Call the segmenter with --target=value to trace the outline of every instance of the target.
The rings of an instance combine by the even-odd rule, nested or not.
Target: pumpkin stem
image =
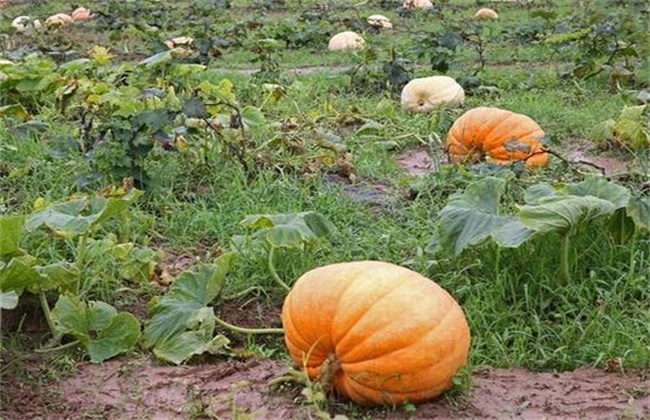
[[[335,376],[341,368],[340,362],[334,353],[331,353],[326,359],[323,363],[317,382],[320,383],[324,390],[327,391],[330,389]]]

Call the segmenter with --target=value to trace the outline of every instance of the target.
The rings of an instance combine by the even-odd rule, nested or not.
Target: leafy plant
[[[561,237],[560,273],[565,282],[570,282],[570,241],[580,227],[587,226],[594,228],[595,221],[603,220],[609,227],[614,239],[625,241],[630,239],[636,229],[650,230],[650,200],[634,196],[626,187],[596,177],[577,183],[554,186],[544,183],[532,185],[525,190],[524,204],[517,206],[516,215],[501,215],[500,201],[508,182],[504,178],[487,177],[470,183],[464,191],[452,195],[447,204],[440,212],[436,231],[427,250],[435,252],[443,248],[450,249],[456,254],[460,254],[467,246],[480,244],[491,238],[500,247],[515,248],[537,236],[555,234]]]
[[[278,275],[275,265],[275,255],[277,249],[294,249],[303,250],[307,247],[317,245],[321,238],[329,237],[336,233],[336,227],[318,212],[310,211],[309,212],[268,215],[249,215],[239,224],[246,229],[254,232],[253,239],[263,239],[270,247],[268,253],[268,267],[274,280],[279,286],[288,291],[290,288],[284,280]],[[247,237],[237,236],[232,239],[238,249],[246,242]]]
[[[84,278],[88,240],[95,231],[109,220],[123,213],[142,193],[137,190],[131,190],[120,196],[108,198],[100,195],[89,197],[79,197],[65,202],[48,205],[41,201],[38,209],[28,216],[0,216],[0,291],[3,297],[3,306],[8,308],[15,305],[19,296],[25,291],[38,295],[42,309],[54,338],[48,347],[56,345],[65,333],[75,337],[77,341],[65,345],[66,347],[78,344],[84,345],[89,353],[92,361],[102,361],[133,346],[139,337],[139,322],[129,314],[117,314],[114,308],[102,302],[84,303],[81,298],[93,283],[91,279]],[[67,244],[77,237],[77,242],[73,249],[74,261],[43,261],[20,248],[25,230],[31,232],[43,226],[55,238],[64,239]],[[53,291],[60,295],[55,309],[51,312],[46,293]]]
[[[612,119],[607,120],[594,126],[591,132],[592,139],[599,145],[604,146],[611,144],[618,146],[627,146],[635,150],[642,150],[650,147],[650,128],[647,123],[650,116],[650,108],[646,105],[639,106],[625,107],[616,120]]]
[[[59,332],[73,336],[78,340],[64,345],[68,347],[79,343],[84,346],[92,362],[101,362],[121,353],[125,352],[134,347],[140,336],[140,323],[132,314],[125,312],[118,313],[112,306],[103,302],[93,302],[85,303],[79,297],[72,294],[62,294],[51,313],[52,319],[56,328]]]
[[[217,320],[212,308],[207,305],[219,295],[235,254],[229,253],[221,256],[213,263],[201,265],[195,272],[184,272],[176,279],[168,292],[160,298],[156,298],[152,301],[149,311],[151,318],[146,321],[144,332],[145,345],[152,348],[155,355],[159,358],[179,365],[194,355],[202,354],[206,352],[214,354],[224,351],[229,343],[228,339],[220,334],[214,335],[214,331]]]

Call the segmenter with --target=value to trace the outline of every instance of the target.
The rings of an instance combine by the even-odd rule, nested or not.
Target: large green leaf
[[[499,216],[498,211],[500,199],[505,189],[506,182],[503,178],[487,177],[471,183],[463,192],[453,194],[449,199],[448,203],[439,213],[438,229],[433,241],[444,247],[452,249],[454,253],[458,254],[464,250],[467,246],[481,243],[493,235],[496,230],[516,220],[516,218],[509,216]],[[512,242],[501,237],[504,243]],[[509,236],[504,231],[502,236]]]
[[[145,324],[144,334],[146,345],[154,348],[154,352],[159,357],[177,364],[196,354],[212,349],[208,343],[213,342],[214,322],[214,315],[211,308],[207,307],[208,303],[215,299],[222,287],[225,278],[235,254],[229,253],[221,256],[212,264],[202,264],[197,271],[183,273],[176,279],[169,292],[157,301],[150,309],[151,318]]]
[[[627,214],[631,217],[635,224],[639,227],[646,230],[650,230],[650,199],[644,199],[633,197],[630,200],[626,209]]]
[[[40,282],[45,280],[43,276],[33,267],[35,260],[32,256],[26,255],[27,256],[16,257],[12,259],[0,269],[0,290],[14,290],[19,296],[27,288],[32,288],[37,286]]]
[[[29,216],[25,223],[25,227],[30,231],[44,225],[59,235],[69,237],[85,234],[96,226],[113,217],[130,206],[143,192],[134,189],[122,197],[116,197],[106,198],[101,196],[76,199],[66,202],[54,204],[38,211]]]
[[[133,315],[124,312],[119,313],[109,304],[102,302],[91,302],[87,304],[81,300],[78,296],[70,294],[62,294],[51,312],[52,319],[56,327],[61,333],[68,334],[76,338],[86,349],[92,362],[101,362],[116,355],[127,351],[134,347],[140,336],[140,323]]]
[[[250,215],[240,222],[243,227],[252,230],[259,230],[268,242],[275,247],[288,248],[296,248],[301,249],[307,244],[316,244],[320,238],[334,235],[336,231],[336,227],[318,212],[306,212],[286,214],[264,215],[265,214]]]
[[[540,233],[555,232],[562,234],[568,234],[582,224],[595,219],[612,214],[616,211],[616,207],[612,202],[591,196],[582,197],[576,196],[565,196],[558,200],[547,202],[537,205],[524,205],[519,208],[519,217],[522,224],[527,227]]]
[[[584,181],[572,184],[567,184],[562,191],[565,195],[582,196],[580,197],[591,196],[602,199],[610,202],[614,205],[616,209],[626,207],[630,198],[630,193],[628,189],[623,186],[610,182],[601,177],[590,177]]]
[[[131,314],[126,312],[122,312],[111,317],[108,322],[100,331],[96,339],[92,339],[87,345],[87,349],[92,362],[101,362],[121,353],[128,351],[135,346],[140,337],[140,324],[136,317]]]
[[[189,330],[171,337],[154,348],[154,354],[158,357],[176,364],[179,364],[193,356],[207,352],[214,354],[222,350],[229,344],[229,340],[223,335],[219,335],[213,336],[215,325],[215,318],[212,308],[204,307],[194,313],[187,321],[186,326]]]
[[[0,216],[0,261],[8,261],[13,256],[20,255],[22,252],[19,246],[22,236],[24,216]]]

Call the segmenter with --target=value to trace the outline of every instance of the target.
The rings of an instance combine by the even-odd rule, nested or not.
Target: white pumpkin
[[[464,102],[465,93],[463,89],[453,78],[446,76],[429,76],[431,77],[417,78],[412,80],[405,85],[401,93],[401,104],[402,108],[412,111],[419,112],[429,112],[441,106],[461,106]]]
[[[402,7],[405,9],[428,9],[433,7],[433,3],[429,0],[404,0]]]
[[[368,25],[369,24],[374,27],[388,29],[393,28],[393,26],[390,20],[386,17],[382,15],[372,15],[367,18]]]
[[[178,37],[172,38],[164,42],[167,47],[171,49],[181,46],[189,46],[194,42],[193,38],[185,36],[182,36]]]
[[[481,8],[475,13],[474,17],[478,19],[498,19],[498,13],[492,9],[488,8]]]
[[[364,40],[361,36],[354,32],[350,31],[345,31],[335,35],[329,40],[328,47],[329,50],[334,51],[354,49],[360,49],[364,48],[365,44]]]
[[[31,19],[29,16],[19,16],[12,21],[11,25],[14,29],[15,27],[16,32],[23,32],[26,30],[26,26]]]
[[[58,13],[47,18],[45,24],[48,25],[54,25],[59,26],[74,22],[71,16],[67,14],[63,13]]]
[[[73,20],[77,21],[84,20],[88,20],[92,18],[92,16],[90,10],[83,7],[79,7],[73,11],[71,16]]]

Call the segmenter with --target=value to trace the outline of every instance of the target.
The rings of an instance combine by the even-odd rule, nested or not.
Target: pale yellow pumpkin
[[[92,17],[90,10],[83,7],[79,7],[73,11],[71,16],[73,20],[77,21],[84,20],[90,20]]]
[[[45,23],[47,24],[45,25],[60,26],[65,25],[73,22],[73,18],[69,15],[64,13],[58,13],[47,18]]]
[[[492,19],[494,20],[499,18],[498,13],[492,9],[488,8],[482,8],[475,12],[477,13],[473,16],[478,19],[483,19],[485,20]]]
[[[329,50],[334,51],[346,50],[363,49],[365,45],[365,40],[361,36],[354,32],[350,31],[345,31],[335,35],[329,40],[328,47]]]
[[[405,0],[401,6],[405,9],[428,9],[433,7],[433,3],[429,0]]]
[[[382,15],[372,15],[367,18],[368,25],[369,24],[374,27],[379,28],[388,29],[393,28],[393,26],[390,20],[386,17]]]
[[[442,106],[454,107],[463,105],[465,95],[462,87],[452,78],[448,76],[429,76],[431,77],[417,78],[412,80],[403,87],[401,94],[401,102],[402,108],[412,111],[419,112],[428,112]]]

